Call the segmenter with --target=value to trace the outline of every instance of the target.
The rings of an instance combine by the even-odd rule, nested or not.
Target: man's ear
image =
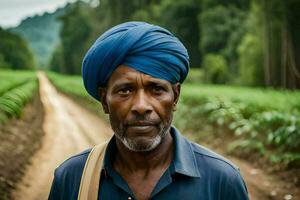
[[[99,87],[98,89],[98,93],[100,98],[100,101],[102,105],[103,110],[107,115],[109,112],[109,111],[106,98],[107,90],[107,89],[103,87]]]
[[[181,87],[180,83],[177,83],[172,86],[172,87],[174,95],[174,100],[173,111],[176,111],[176,107],[179,100],[180,95]]]

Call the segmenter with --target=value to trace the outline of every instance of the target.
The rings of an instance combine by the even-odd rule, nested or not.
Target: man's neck
[[[152,169],[162,168],[166,168],[171,163],[173,156],[173,138],[169,132],[162,140],[162,142],[154,149],[148,152],[135,152],[130,150],[124,146],[122,142],[117,139],[116,138],[117,152],[114,162],[114,167],[117,171],[124,170],[129,172],[140,171],[144,171],[146,172]]]

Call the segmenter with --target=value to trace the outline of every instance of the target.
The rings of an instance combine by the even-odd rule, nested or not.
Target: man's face
[[[173,117],[173,112],[175,109],[180,90],[180,84],[173,85],[165,80],[159,79],[146,75],[126,66],[120,65],[113,73],[109,80],[106,88],[100,90],[101,102],[106,113],[109,113],[110,122],[116,136],[127,148],[133,151],[150,151],[158,146],[169,131]]]

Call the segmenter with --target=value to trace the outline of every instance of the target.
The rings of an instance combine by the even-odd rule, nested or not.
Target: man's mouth
[[[149,132],[153,130],[157,124],[152,122],[147,122],[139,121],[137,122],[131,123],[127,125],[127,129],[130,131],[139,132]]]
[[[158,124],[159,123],[153,120],[146,120],[148,121],[142,120],[144,121],[132,121],[127,123],[126,125],[129,126],[153,126]]]
[[[142,125],[144,126],[139,125],[135,125],[133,126],[129,126],[126,128],[130,131],[139,132],[149,132],[155,128],[153,125]]]

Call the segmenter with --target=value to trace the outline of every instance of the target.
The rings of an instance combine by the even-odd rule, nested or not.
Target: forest
[[[295,89],[300,87],[299,79],[300,75],[299,36],[300,32],[299,15],[300,3],[296,0],[283,1],[279,0],[264,1],[250,0],[178,0],[175,5],[172,0],[134,0],[127,2],[120,0],[103,1],[98,6],[92,7],[82,2],[77,3],[60,19],[63,25],[60,33],[61,41],[54,53],[49,67],[55,71],[73,74],[81,74],[81,61],[86,50],[96,38],[108,28],[120,23],[128,21],[144,21],[165,27],[172,32],[183,42],[189,51],[191,67],[201,69],[205,75],[200,81],[219,84],[231,84],[252,86],[275,87]]]
[[[267,87],[295,89],[300,87],[299,79],[300,75],[299,36],[300,31],[299,16],[300,3],[296,0],[283,1],[279,0],[262,1],[254,0],[178,0],[175,5],[171,0],[132,0],[127,2],[120,0],[102,0],[101,3],[78,1],[73,4],[68,4],[64,9],[60,9],[52,15],[48,13],[36,20],[25,20],[17,30],[10,30],[15,33],[19,33],[32,42],[34,51],[38,59],[34,59],[39,68],[48,68],[55,71],[70,74],[81,74],[81,62],[85,52],[95,39],[111,26],[128,21],[144,21],[165,27],[183,42],[189,51],[191,67],[200,69],[205,75],[198,81],[216,84],[226,84]],[[0,60],[10,66],[11,55],[1,55],[8,50],[4,49],[1,52]],[[2,36],[2,41],[9,40],[9,36]],[[28,59],[29,66],[35,66],[30,63],[33,59]],[[43,30],[43,23],[49,25]],[[3,43],[2,48],[8,48]],[[28,68],[26,63],[23,68]]]

